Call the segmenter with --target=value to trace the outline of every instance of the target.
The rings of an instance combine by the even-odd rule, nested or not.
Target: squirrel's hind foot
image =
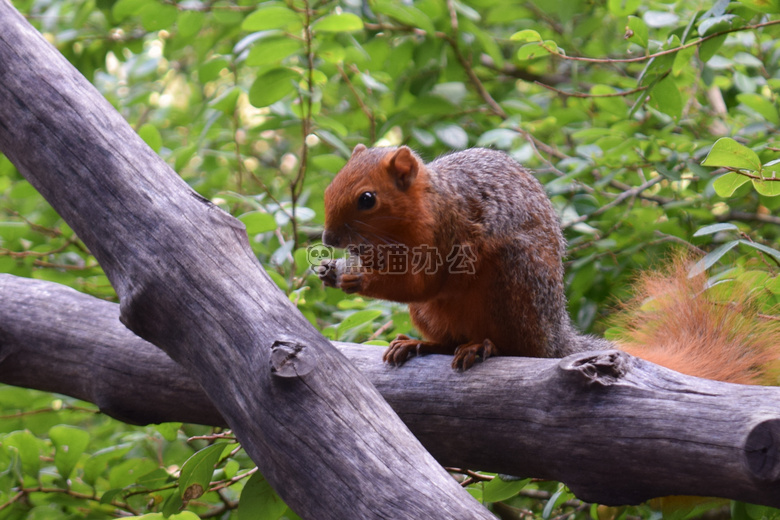
[[[399,366],[403,364],[409,357],[416,355],[421,355],[431,353],[451,353],[452,349],[438,343],[420,340],[411,338],[403,334],[399,334],[390,344],[383,356],[383,362]]]
[[[452,369],[460,369],[464,371],[470,368],[475,363],[477,355],[481,357],[483,361],[491,356],[498,355],[498,350],[491,340],[487,339],[480,343],[469,343],[458,346],[454,354],[454,358],[452,364]]]
[[[411,355],[420,355],[423,341],[414,339],[400,333],[390,344],[383,356],[383,362],[397,366],[401,366],[407,359]]]

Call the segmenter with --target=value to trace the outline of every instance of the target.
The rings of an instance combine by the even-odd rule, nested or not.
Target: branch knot
[[[562,359],[558,368],[568,377],[577,381],[583,386],[598,385],[604,387],[610,386],[622,379],[629,370],[631,357],[624,352],[617,350],[604,350],[574,354]]]

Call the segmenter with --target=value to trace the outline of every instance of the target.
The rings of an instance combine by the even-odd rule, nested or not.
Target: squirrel
[[[351,293],[409,304],[411,320],[425,340],[400,335],[391,342],[382,360],[400,366],[412,355],[428,353],[452,354],[452,368],[466,370],[479,358],[494,356],[561,357],[578,352],[617,348],[687,374],[734,382],[758,382],[767,374],[760,368],[777,359],[776,345],[780,345],[780,326],[771,320],[760,324],[750,295],[745,293],[740,302],[717,306],[689,295],[703,293],[703,275],[689,280],[681,261],[672,264],[671,273],[646,275],[639,283],[640,292],[621,314],[624,334],[617,345],[605,339],[579,333],[569,318],[564,288],[563,260],[566,244],[556,212],[542,185],[533,175],[505,153],[490,149],[474,148],[445,155],[427,164],[408,147],[368,148],[360,143],[325,192],[325,226],[322,238],[324,245],[348,250],[349,258],[325,260],[316,271],[325,285]],[[646,311],[643,305],[648,298],[655,298],[664,304]]]

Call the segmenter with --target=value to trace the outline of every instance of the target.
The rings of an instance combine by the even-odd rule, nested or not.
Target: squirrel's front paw
[[[326,287],[337,287],[338,275],[338,267],[337,260],[330,259],[332,260],[323,260],[319,265],[312,268]]]
[[[362,287],[363,277],[362,273],[345,273],[337,275],[337,279],[336,286],[346,293],[350,294],[353,293],[360,292]]]
[[[322,261],[320,265],[313,268],[313,269],[325,286],[337,288],[349,294],[361,291],[363,283],[363,273],[354,269],[347,269],[347,266],[343,259],[334,259]]]

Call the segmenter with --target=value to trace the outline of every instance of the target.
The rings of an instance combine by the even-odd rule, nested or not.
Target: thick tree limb
[[[422,447],[366,379],[304,319],[264,273],[250,250],[243,225],[195,193],[139,138],[107,101],[5,0],[0,0],[0,149],[78,234],[101,264],[121,299],[120,320],[137,334],[164,350],[199,382],[269,482],[295,511],[307,518],[384,518],[401,516],[431,518],[486,518],[491,515],[454,481]]]
[[[780,388],[747,387],[687,377],[615,351],[576,355],[562,360],[509,358],[492,358],[463,373],[450,370],[448,356],[416,357],[399,369],[382,364],[380,348],[342,343],[341,350],[371,380],[418,438],[442,464],[565,481],[581,499],[610,504],[637,503],[652,497],[674,494],[719,496],[780,507]],[[97,403],[108,414],[131,422],[182,421],[223,424],[222,418],[186,372],[151,345],[133,335],[118,322],[118,306],[52,283],[0,274],[0,382],[60,392]]]

